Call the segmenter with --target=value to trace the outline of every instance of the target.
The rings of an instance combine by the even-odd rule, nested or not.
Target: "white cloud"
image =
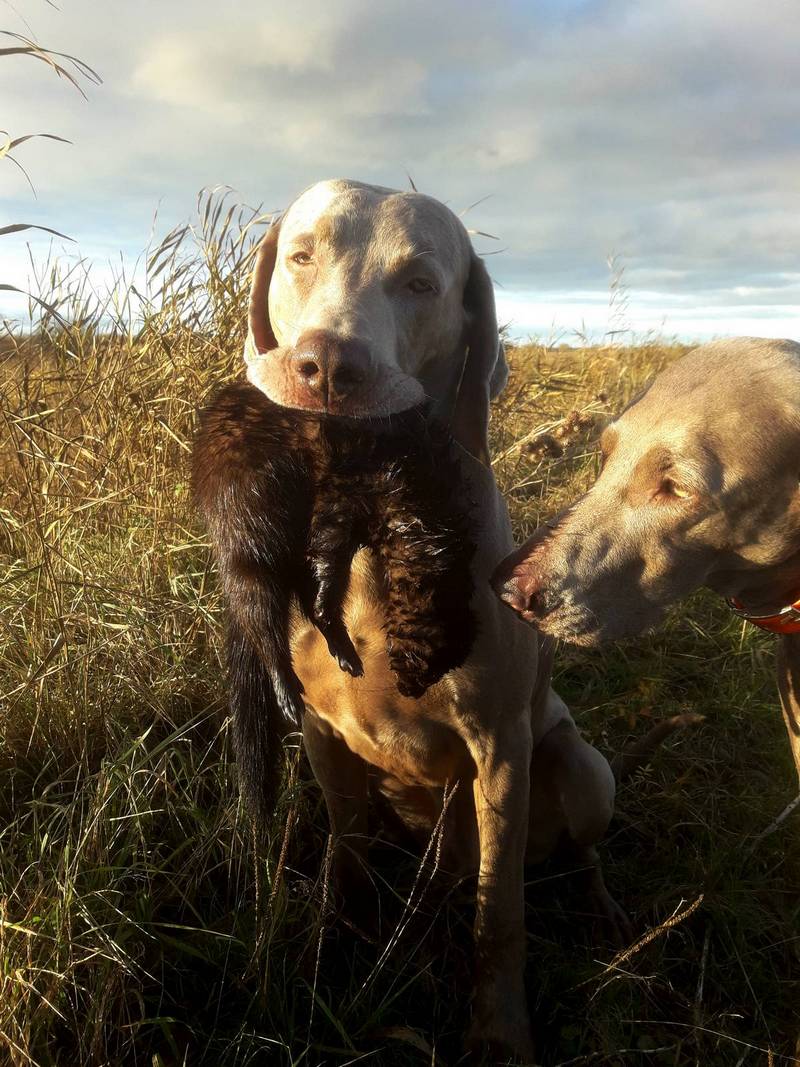
[[[525,289],[534,308],[542,295],[591,290],[603,303],[608,253],[623,255],[633,295],[649,290],[648,307],[676,312],[671,295],[685,297],[680,323],[713,319],[705,307],[741,305],[753,322],[798,297],[780,278],[797,271],[800,237],[796,176],[800,170],[800,73],[800,6],[793,0],[549,0],[536,5],[504,0],[490,7],[475,0],[353,0],[288,2],[236,0],[222,9],[208,0],[141,0],[137,5],[97,4],[90,0],[66,0],[61,11],[42,7],[35,26],[43,43],[80,55],[100,70],[106,82],[84,102],[46,71],[0,61],[3,124],[17,133],[46,128],[74,139],[75,147],[31,142],[18,152],[37,182],[41,201],[32,203],[22,180],[5,165],[12,217],[44,221],[75,234],[87,252],[114,238],[129,251],[143,246],[157,204],[166,225],[188,215],[200,186],[228,183],[247,199],[276,209],[316,178],[343,175],[402,186],[407,170],[419,186],[460,208],[493,193],[466,217],[471,226],[497,234],[506,250],[491,261],[493,273],[509,290]]]

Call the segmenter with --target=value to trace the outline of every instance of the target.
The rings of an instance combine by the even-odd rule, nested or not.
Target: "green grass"
[[[65,331],[46,315],[41,330],[0,340],[0,1063],[18,1065],[179,1065],[456,1064],[469,1014],[471,888],[418,880],[416,859],[375,844],[385,943],[398,926],[388,954],[332,920],[326,901],[324,809],[302,766],[286,780],[268,857],[258,856],[237,795],[226,735],[221,606],[208,550],[187,496],[187,451],[196,410],[215,383],[239,371],[245,300],[246,247],[238,230],[252,220],[210,204],[196,233],[180,232],[154,259],[153,279],[165,287],[157,305],[140,304],[127,286],[105,301],[54,268],[43,297],[76,325]],[[571,881],[552,865],[529,872],[529,990],[542,1064],[724,1067],[793,1063],[800,1026],[800,814],[758,839],[797,788],[774,690],[772,641],[740,624],[713,596],[701,593],[651,636],[600,652],[562,648],[555,680],[589,738],[610,755],[661,716],[692,708],[707,715],[703,727],[674,739],[621,789],[616,820],[603,848],[608,884],[633,917],[638,934],[658,933],[612,966],[613,951],[593,946]],[[512,382],[492,418],[497,471],[520,539],[592,480],[598,425],[680,348],[653,343],[632,348],[514,349]],[[700,900],[693,912],[668,928],[662,924]]]

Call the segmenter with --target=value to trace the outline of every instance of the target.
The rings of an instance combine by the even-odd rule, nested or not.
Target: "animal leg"
[[[435,533],[421,521],[411,520],[413,501],[399,523],[388,523],[376,546],[388,584],[387,645],[391,667],[397,677],[398,690],[402,695],[418,698],[449,671],[459,667],[468,656],[475,634],[475,621],[468,604],[473,582],[469,572],[470,553],[450,551]]]
[[[312,520],[310,535],[309,552],[316,588],[312,612],[315,623],[325,639],[331,654],[337,661],[341,669],[355,677],[363,676],[363,666],[343,622],[343,605],[348,586],[352,561],[356,546],[352,518],[342,510],[341,502],[329,503],[327,499]]]
[[[617,947],[629,945],[633,938],[633,928],[628,916],[608,891],[603,875],[601,860],[597,850],[594,846],[579,846],[568,840],[564,849],[565,857],[580,878],[586,901],[588,913],[592,918],[598,940],[605,940]]]
[[[578,846],[593,846],[603,838],[613,816],[616,786],[611,767],[603,755],[582,738],[571,718],[558,722],[537,745],[533,759],[533,771],[534,781],[543,774],[554,799],[558,799],[559,806],[563,814],[564,826],[571,840]]]
[[[503,724],[502,730],[495,735],[477,734],[467,741],[477,771],[473,786],[480,850],[475,931],[475,945],[477,965],[476,986],[469,1040],[473,1046],[488,1046],[493,1052],[533,1061],[533,1046],[524,985],[526,946],[524,919],[524,862],[527,831],[532,741],[528,708],[515,719]]]
[[[351,751],[341,739],[336,737],[328,725],[309,709],[303,719],[303,736],[305,748],[314,774],[323,792],[328,812],[333,845],[332,875],[334,887],[347,914],[360,929],[369,928],[374,918],[374,889],[368,873],[367,858],[368,829],[367,824],[368,779],[366,763]]]
[[[427,439],[409,447],[399,462],[385,462],[378,491],[373,498],[373,523],[370,542],[380,560],[387,587],[386,631],[389,660],[401,695],[417,698],[446,674],[462,665],[472,649],[477,627],[471,603],[474,586],[471,564],[475,549],[467,506],[453,489],[459,485],[460,462],[452,456],[451,445],[426,428]]]
[[[559,851],[580,872],[589,912],[613,943],[629,943],[631,931],[629,919],[609,894],[604,882],[600,860],[595,846],[604,836],[613,815],[616,785],[611,768],[606,758],[581,737],[571,718],[563,718],[550,730],[536,747],[533,758],[531,813],[529,827],[529,853],[532,859],[543,858],[543,846],[554,846],[560,834]],[[560,698],[551,691],[547,699],[560,702]]]

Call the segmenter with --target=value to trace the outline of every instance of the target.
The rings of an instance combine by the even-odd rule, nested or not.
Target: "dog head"
[[[548,634],[586,645],[637,634],[657,623],[670,605],[703,585],[756,606],[775,607],[800,588],[800,347],[792,342],[740,339],[704,345],[663,371],[648,390],[604,431],[601,441],[603,455],[601,473],[590,491],[500,564],[492,580],[497,592],[514,610]]]
[[[471,453],[487,459],[488,399],[501,391],[508,373],[498,337],[491,282],[460,220],[439,201],[415,192],[400,192],[350,181],[324,181],[306,190],[268,231],[259,247],[252,284],[246,353],[249,380],[278,405],[362,418],[393,414],[429,400],[435,413],[452,424],[455,436]]]

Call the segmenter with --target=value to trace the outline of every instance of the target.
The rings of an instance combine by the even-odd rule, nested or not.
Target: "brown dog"
[[[491,281],[461,222],[448,208],[429,197],[342,181],[319,183],[296,200],[263,240],[254,272],[246,359],[249,380],[279,405],[352,417],[390,416],[427,400],[463,449],[461,465],[478,521],[472,534],[477,545],[472,566],[478,635],[468,659],[418,699],[400,695],[385,648],[386,592],[375,556],[364,549],[354,558],[345,605],[345,623],[364,668],[361,678],[342,673],[319,630],[297,611],[291,623],[292,660],[304,692],[303,737],[313,770],[324,792],[335,842],[334,871],[346,899],[355,899],[366,876],[367,783],[369,772],[404,823],[415,832],[429,834],[441,816],[444,789],[459,786],[446,812],[443,865],[456,873],[478,872],[476,939],[478,966],[471,1038],[530,1059],[532,1046],[524,984],[523,866],[527,858],[543,858],[566,836],[593,863],[593,846],[604,834],[613,811],[614,779],[607,761],[580,737],[565,705],[549,687],[549,662],[540,666],[537,636],[500,605],[488,583],[495,564],[514,547],[508,515],[487,462],[489,401],[505,384],[507,372],[498,334]],[[598,875],[594,883],[608,911],[614,913]],[[258,678],[259,664],[250,650],[252,677]],[[258,701],[258,685],[252,684],[247,699]]]
[[[740,615],[781,635],[778,661],[781,702],[793,755],[800,776],[800,462],[800,346],[794,342],[744,338],[701,346],[662,372],[645,392],[602,434],[603,469],[591,490],[501,563],[492,579],[499,594],[518,614],[544,632],[585,646],[637,634],[658,622],[669,605],[703,585],[727,597]]]

